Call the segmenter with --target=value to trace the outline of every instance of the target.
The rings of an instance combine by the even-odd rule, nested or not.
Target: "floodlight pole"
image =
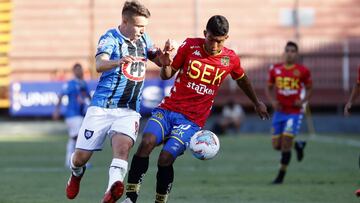
[[[89,0],[89,39],[89,56],[88,60],[89,64],[90,74],[91,79],[93,79],[96,77],[94,53],[95,46],[94,45],[94,36],[95,32],[94,17],[94,0]]]
[[[194,37],[199,37],[199,0],[194,0]]]
[[[297,43],[299,43],[300,38],[299,17],[299,0],[294,0],[293,18],[294,26],[293,24],[295,33],[294,34],[294,38]]]

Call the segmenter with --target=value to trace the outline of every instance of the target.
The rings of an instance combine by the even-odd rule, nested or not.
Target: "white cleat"
[[[134,203],[129,199],[131,198],[127,198],[121,203]]]

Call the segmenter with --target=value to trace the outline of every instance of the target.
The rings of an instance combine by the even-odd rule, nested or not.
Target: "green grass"
[[[188,152],[177,160],[175,164],[175,181],[169,202],[176,203],[212,203],[225,202],[266,203],[308,203],[312,202],[321,203],[344,203],[359,202],[352,192],[360,186],[360,172],[358,164],[359,147],[348,145],[344,142],[336,142],[336,140],[355,139],[359,142],[360,137],[335,136],[335,141],[328,142],[310,141],[307,147],[305,160],[301,163],[297,162],[294,155],[286,179],[283,185],[274,186],[269,184],[276,174],[279,163],[279,154],[271,149],[270,136],[237,136],[221,137],[221,147],[219,155],[215,159],[208,161],[202,161],[194,159]],[[0,203],[53,203],[70,202],[65,197],[64,188],[70,172],[63,167],[66,136],[18,136],[14,137],[0,136]],[[107,184],[108,165],[111,160],[111,152],[108,144],[104,151],[96,153],[91,161],[95,167],[88,170],[82,182],[81,191],[74,203],[87,202],[100,202]],[[150,167],[145,179],[138,202],[143,203],[154,202],[156,163],[158,149],[152,155]]]

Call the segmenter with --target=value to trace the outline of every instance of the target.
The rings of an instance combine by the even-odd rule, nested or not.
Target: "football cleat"
[[[126,198],[122,203],[133,203],[130,198]]]
[[[295,147],[297,158],[297,159],[299,162],[303,160],[304,156],[304,149],[306,145],[306,142],[304,141],[300,142],[295,142]]]
[[[80,187],[80,183],[81,179],[85,172],[86,168],[87,167],[83,167],[83,172],[80,176],[76,176],[71,173],[71,175],[68,181],[66,188],[66,195],[68,199],[74,199],[77,195],[79,193]]]
[[[271,182],[271,184],[276,185],[282,184],[283,182],[283,180],[277,178]]]
[[[358,189],[357,191],[356,189],[355,195],[358,197],[360,197],[360,189]]]
[[[113,183],[109,191],[106,192],[103,198],[103,203],[115,203],[122,195],[124,191],[124,186],[122,182],[121,181],[117,181]]]

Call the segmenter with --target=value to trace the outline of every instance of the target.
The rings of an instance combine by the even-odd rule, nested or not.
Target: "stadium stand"
[[[10,73],[9,60],[10,44],[11,36],[10,32],[11,28],[11,12],[12,6],[10,1],[0,1],[0,108],[3,108],[9,106],[8,93],[8,87],[10,83]]]

